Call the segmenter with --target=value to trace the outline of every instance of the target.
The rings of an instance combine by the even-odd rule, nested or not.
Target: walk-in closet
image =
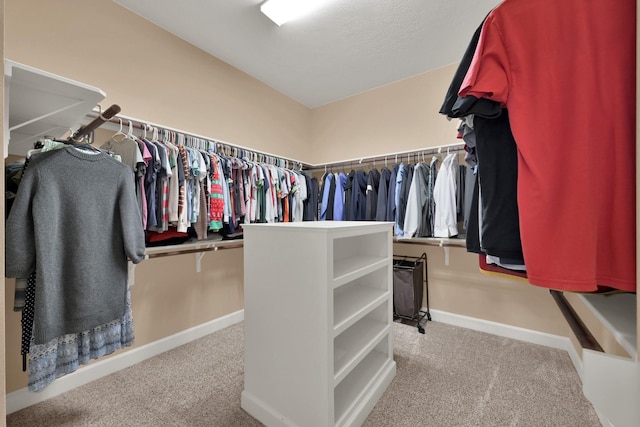
[[[327,1],[315,11],[287,23],[268,17],[270,0],[192,2],[113,0],[2,0],[4,209],[4,294],[0,333],[1,418],[6,426],[109,425],[260,426],[495,426],[566,425],[622,427],[640,426],[640,306],[637,300],[637,122],[636,71],[638,2],[519,0],[372,2],[363,0]]]

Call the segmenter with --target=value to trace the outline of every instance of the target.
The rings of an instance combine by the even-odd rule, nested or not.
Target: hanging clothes
[[[308,196],[304,204],[304,212],[303,221],[313,221],[318,220],[317,216],[318,208],[317,210],[319,195],[319,187],[318,180],[307,175],[305,175],[307,186]]]
[[[157,198],[156,183],[161,166],[160,160],[157,147],[149,141],[142,139],[141,141],[146,147],[150,154],[150,158],[146,168],[144,187],[146,197],[147,215],[146,230],[157,230],[158,226],[158,221],[156,209],[156,202]]]
[[[193,224],[196,234],[198,240],[202,240],[207,239],[209,226],[210,223],[209,218],[210,217],[208,200],[210,196],[207,187],[210,166],[209,157],[201,151],[198,151],[200,163],[200,172],[198,178],[197,184],[199,188],[199,205],[198,214],[196,220]]]
[[[482,23],[474,34],[454,77],[440,112],[451,118],[462,117],[459,131],[473,155],[464,158],[470,165],[475,166],[474,172],[478,174],[478,183],[482,188],[482,199],[474,201],[482,212],[482,227],[475,222],[470,228],[478,231],[479,236],[467,233],[466,238],[470,251],[484,253],[523,260],[519,226],[519,217],[517,203],[517,158],[516,145],[510,127],[507,109],[501,109],[499,103],[483,98],[479,99],[473,96],[459,97],[458,92],[470,65],[481,33]],[[469,229],[470,208],[471,200],[465,200],[466,204],[464,223],[465,230]],[[479,217],[475,211],[472,217],[477,223]],[[470,197],[475,193],[471,190],[467,192]],[[480,191],[476,191],[474,197],[479,197]]]
[[[218,158],[215,154],[210,154],[211,160],[211,170],[210,193],[210,205],[209,209],[210,213],[210,218],[209,229],[217,231],[221,229],[223,225],[224,207],[224,199],[222,187],[221,173],[220,171]]]
[[[380,172],[380,178],[379,185],[377,191],[377,196],[378,196],[376,208],[376,214],[374,219],[377,221],[387,221],[387,210],[388,198],[389,186],[391,175],[391,171],[387,167],[383,167]]]
[[[344,214],[345,220],[349,221],[354,220],[354,216],[352,203],[353,193],[353,189],[356,172],[355,170],[351,170],[347,176],[347,179],[344,185],[344,189],[345,193],[344,197],[345,199]]]
[[[366,196],[368,177],[367,173],[362,170],[355,171],[352,187],[351,202],[352,216],[352,220],[357,221],[362,221],[366,219]]]
[[[144,258],[144,239],[131,169],[102,152],[87,152],[70,146],[61,150],[41,154],[32,161],[22,180],[11,212],[7,220],[6,243],[6,277],[30,277],[35,270],[33,316],[32,345],[44,345],[65,335],[81,333],[114,322],[119,322],[126,311],[127,275],[126,256],[136,263]],[[37,355],[32,353],[33,369],[38,369]],[[50,251],[53,246],[59,250]]]
[[[166,139],[164,143],[168,151],[169,170],[170,172],[169,176],[168,203],[168,220],[170,224],[175,224],[178,220],[178,203],[180,179],[179,171],[178,167],[179,151],[178,147],[172,142]]]
[[[335,201],[336,185],[337,175],[332,173],[327,176],[331,178],[329,181],[329,185],[327,201],[326,210],[326,220],[334,220],[334,207]]]
[[[398,237],[402,237],[404,233],[403,229],[404,225],[404,220],[406,212],[406,203],[402,199],[402,186],[406,184],[405,180],[406,176],[406,167],[404,163],[400,163],[396,176],[393,198],[394,200],[394,234]]]
[[[399,169],[399,165],[395,164],[391,170],[391,174],[389,178],[388,192],[387,196],[386,221],[395,222],[396,218],[396,182]]]
[[[505,257],[519,260],[524,262],[520,232],[519,214],[517,192],[518,168],[516,143],[510,130],[508,110],[504,109],[500,117],[493,119],[487,119],[480,116],[474,116],[477,150],[479,183],[482,196],[479,200],[479,208],[482,213],[482,223],[479,230],[481,248],[484,253],[497,257]]]
[[[75,332],[106,323],[123,315],[127,276],[126,259],[122,255],[123,251],[133,262],[140,262],[144,256],[144,236],[140,227],[139,212],[136,204],[132,173],[129,168],[103,153],[86,153],[72,146],[61,150],[45,153],[32,161],[21,182],[18,194],[7,223],[7,244],[6,271],[7,277],[27,277],[32,271],[37,270],[37,299],[34,332],[37,344],[70,332]],[[71,306],[81,309],[77,312],[65,312],[64,308]],[[51,251],[56,246],[59,250]]]
[[[152,144],[156,147],[159,160],[159,167],[156,179],[156,211],[157,231],[163,232],[168,230],[169,222],[168,204],[169,202],[169,180],[171,175],[171,171],[169,163],[169,156],[166,146],[158,141],[152,141]]]
[[[101,149],[110,151],[120,156],[120,161],[124,164],[129,166],[134,173],[138,172],[139,165],[144,163],[138,144],[135,139],[130,135],[125,134],[121,132],[117,132],[110,139],[100,146]]]
[[[414,165],[404,165],[404,168],[400,175],[400,181],[396,184],[398,193],[397,208],[397,220],[398,236],[404,236],[404,223],[406,215],[408,197],[413,177]]]
[[[347,175],[343,173],[338,173],[335,179],[336,187],[334,199],[334,208],[333,219],[337,221],[341,221],[345,220],[345,192],[344,188],[346,184],[347,180]]]
[[[433,198],[435,205],[435,213],[433,233],[433,237],[452,237],[458,234],[457,224],[456,187],[456,182],[459,171],[458,168],[457,154],[451,153],[446,156],[441,166],[435,182],[433,193]]]
[[[188,186],[189,188],[188,178],[190,174],[190,169],[187,152],[185,146],[179,143],[178,147],[180,156],[178,160],[180,185],[179,189],[178,212],[177,231],[180,232],[186,233],[189,227],[188,220]]]
[[[308,196],[307,184],[305,175],[301,173],[291,173],[292,185],[293,202],[292,219],[293,222],[302,222],[304,219],[305,204],[307,200]]]
[[[329,218],[327,218],[328,213],[329,209],[329,205],[331,194],[331,186],[334,185],[334,175],[331,173],[327,173],[324,177],[322,188],[322,196],[320,209],[319,220],[322,221],[332,219],[333,212],[329,213]],[[335,192],[335,186],[334,188],[334,194]]]
[[[430,229],[432,232],[435,228],[435,199],[433,195],[438,174],[438,158],[435,156],[433,156],[430,165],[430,170],[428,186],[429,202],[429,211]]]
[[[35,344],[34,338],[29,343],[28,391],[37,392],[42,390],[58,378],[76,371],[80,365],[88,364],[92,359],[98,359],[114,352],[119,349],[131,346],[134,341],[134,328],[129,289],[127,290],[125,312],[122,318],[77,334],[67,334],[43,344]]]
[[[378,198],[378,190],[380,182],[380,172],[374,168],[369,171],[367,180],[366,193],[365,220],[369,221],[373,221],[376,217],[376,213]]]
[[[593,292],[604,286],[631,292],[636,291],[635,240],[635,164],[628,161],[635,153],[635,101],[629,94],[635,92],[635,39],[628,36],[635,31],[636,3],[630,0],[615,2],[600,0],[590,2],[588,9],[578,0],[558,2],[550,0],[527,1],[506,0],[490,13],[484,24],[471,66],[458,95],[489,99],[508,109],[511,126],[518,149],[518,203],[523,251],[530,283],[544,287],[570,291]],[[566,130],[571,128],[570,139],[580,143],[568,144]],[[581,176],[581,179],[567,181],[567,176]],[[572,105],[571,115],[566,114],[566,105]],[[549,16],[562,17],[550,23]]]
[[[430,199],[429,187],[430,167],[424,163],[418,163],[414,168],[413,177],[410,184],[405,209],[405,218],[403,222],[403,232],[402,236],[406,238],[415,237],[430,237],[432,234],[431,224]]]

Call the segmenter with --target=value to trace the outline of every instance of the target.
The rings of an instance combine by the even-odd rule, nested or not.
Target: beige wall
[[[423,252],[427,253],[430,308],[438,310],[486,320],[561,336],[570,336],[571,332],[554,302],[547,289],[530,285],[524,281],[505,278],[480,273],[477,254],[468,253],[464,247],[451,247],[447,249],[436,246],[396,243],[394,247],[394,255],[420,256]]]
[[[124,115],[239,145],[303,161],[310,157],[309,139],[310,113],[308,109],[264,84],[168,33],[109,0],[66,0],[58,1],[36,0],[7,0],[6,5],[6,58],[98,87],[107,93],[107,98],[102,104],[105,108],[113,103],[120,105]]]
[[[7,0],[6,5],[6,58],[99,87],[109,95],[103,106],[118,103],[126,115],[239,145],[312,163],[320,163],[456,143],[455,122],[449,122],[437,112],[456,67],[450,66],[389,85],[313,110],[309,110],[243,73],[159,29],[108,0],[81,1]],[[200,273],[195,272],[195,254],[146,260],[136,268],[136,283],[132,291],[137,347],[243,308],[243,261],[241,249],[206,253]],[[445,265],[443,248],[396,244],[394,251],[409,254],[428,253],[431,308],[564,336],[572,336],[547,290],[518,282],[482,275],[478,270],[476,257],[458,248],[450,248],[450,264]],[[11,310],[13,302],[13,281],[6,280],[6,342],[7,392],[26,387],[26,375],[20,372],[19,315]]]
[[[438,112],[457,66],[452,65],[394,83],[313,110],[311,123],[312,153],[313,164],[323,163],[412,150],[442,145],[456,144],[460,142],[456,137],[457,121],[448,121]]]

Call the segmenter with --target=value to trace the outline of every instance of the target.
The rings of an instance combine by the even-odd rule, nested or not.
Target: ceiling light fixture
[[[318,8],[324,4],[329,2],[331,0],[267,0],[260,5],[260,11],[279,26],[283,25],[284,23],[302,16]]]

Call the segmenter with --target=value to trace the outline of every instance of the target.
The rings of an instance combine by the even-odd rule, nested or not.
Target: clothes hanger
[[[131,120],[128,120],[128,124],[129,124],[127,136],[133,140],[134,140],[135,142],[136,138],[133,132],[133,124]]]
[[[123,122],[121,118],[118,118],[119,122],[119,127],[118,131],[110,138],[115,142],[121,142],[125,140],[128,136],[124,133],[123,132]],[[117,137],[119,136],[123,137],[122,138],[118,140]]]
[[[70,146],[76,149],[82,150],[85,151],[89,151],[98,154],[98,153],[102,153],[102,150],[92,145],[91,144],[88,139],[82,139],[81,142],[73,142],[69,143]],[[87,142],[82,142],[82,141],[86,141]]]
[[[91,141],[88,137],[93,134],[93,130],[88,133],[85,133],[78,138],[76,134],[83,132],[83,127],[74,133],[70,128],[71,136],[63,143],[82,151],[89,151],[97,154],[103,152],[99,149],[91,145]]]

